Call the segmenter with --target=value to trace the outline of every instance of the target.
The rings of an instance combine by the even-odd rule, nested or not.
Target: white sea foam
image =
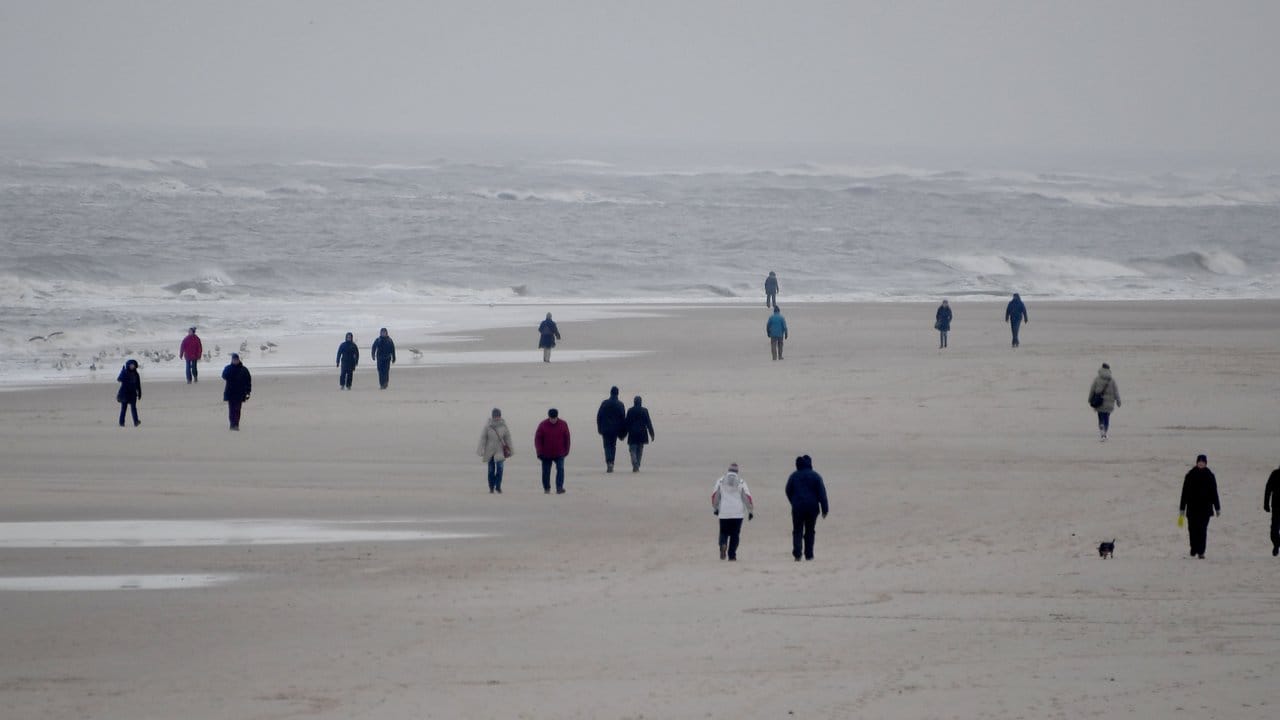
[[[251,519],[227,519],[223,520],[138,520],[0,523],[0,548],[143,547],[186,547],[209,546],[321,544],[361,542],[393,542],[462,539],[485,537],[484,533],[429,530],[420,527],[425,521],[398,520],[394,521]]]
[[[0,577],[0,591],[39,592],[64,592],[132,590],[191,589],[212,587],[236,581],[240,576],[225,574],[152,574],[148,575],[101,575]]]

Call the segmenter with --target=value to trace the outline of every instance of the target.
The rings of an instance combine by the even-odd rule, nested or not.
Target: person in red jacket
[[[202,358],[203,350],[201,341],[196,333],[197,327],[191,326],[188,334],[181,343],[179,357],[185,360],[187,383],[198,382],[198,374],[197,363]]]
[[[537,426],[534,441],[536,454],[542,465],[542,482],[545,493],[550,493],[550,470],[553,462],[556,468],[556,494],[564,494],[564,460],[570,449],[570,431],[567,423],[559,419],[557,408],[551,408],[548,412],[548,417]]]

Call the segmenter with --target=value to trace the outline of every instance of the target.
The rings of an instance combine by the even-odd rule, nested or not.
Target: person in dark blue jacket
[[[784,342],[789,336],[787,324],[778,307],[775,304],[772,314],[766,322],[766,335],[770,338],[772,360],[783,360],[783,350]]]
[[[252,389],[251,373],[242,363],[238,353],[231,353],[230,362],[224,369],[221,376],[225,382],[223,397],[224,401],[228,403],[230,430],[239,432],[242,404],[249,399]]]
[[[137,402],[142,398],[141,383],[137,361],[133,359],[128,359],[123,367],[117,379],[121,386],[117,394],[117,400],[120,404],[119,425],[125,427],[126,409],[131,409],[134,427],[140,426],[140,421],[137,408]]]
[[[935,328],[940,332],[940,342],[939,349],[945,349],[948,345],[948,336],[953,316],[952,310],[949,306],[948,300],[943,299],[936,312],[936,317]]]
[[[627,412],[625,419],[628,447],[633,468],[633,472],[639,472],[645,445],[656,438],[648,410],[642,406],[642,397],[637,395],[633,400],[633,405]]]
[[[626,436],[626,407],[619,398],[620,389],[616,386],[610,388],[610,397],[601,402],[597,415],[597,425],[598,433],[602,436],[604,453],[608,474],[613,472],[616,453],[616,444],[618,440]]]
[[[352,385],[354,371],[359,361],[359,350],[353,338],[353,333],[348,332],[345,337],[345,341],[338,348],[335,365],[340,368],[340,390],[350,390]]]
[[[387,389],[389,382],[389,375],[390,367],[396,360],[395,344],[389,336],[387,328],[380,328],[380,334],[371,347],[371,356],[375,360],[379,377],[380,389]]]
[[[823,518],[827,516],[829,509],[828,500],[823,478],[813,468],[812,459],[807,455],[795,458],[796,471],[791,474],[786,483],[785,492],[792,508],[793,530],[793,557],[798,562],[801,558],[803,548],[803,557],[807,560],[813,560],[817,520],[820,513]]]
[[[1010,325],[1012,337],[1012,347],[1016,348],[1019,347],[1019,333],[1020,325],[1025,322],[1029,323],[1029,319],[1025,305],[1021,299],[1019,294],[1014,293],[1011,300],[1006,307],[1006,315],[1005,319]]]
[[[552,319],[552,314],[547,312],[545,320],[540,325],[538,329],[540,335],[539,346],[543,351],[543,362],[550,362],[551,351],[556,345],[556,341],[562,339],[556,324]]]

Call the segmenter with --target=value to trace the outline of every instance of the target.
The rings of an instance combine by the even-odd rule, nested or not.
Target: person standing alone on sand
[[[119,427],[125,427],[126,409],[131,409],[134,427],[140,426],[140,421],[137,408],[137,402],[142,398],[141,383],[137,361],[133,359],[128,359],[123,367],[117,379],[121,386],[117,394],[117,400],[120,404]]]
[[[229,364],[225,366],[221,376],[225,383],[223,398],[228,403],[230,430],[239,432],[242,404],[249,399],[252,389],[251,373],[242,363],[238,353],[232,353]]]
[[[1014,293],[1011,300],[1006,307],[1006,315],[1005,319],[1010,325],[1012,336],[1012,347],[1015,348],[1019,347],[1019,330],[1022,323],[1029,322],[1027,311],[1025,305],[1021,299],[1019,294]]]
[[[770,271],[764,283],[764,288],[766,296],[766,307],[776,307],[776,296],[778,292],[778,281],[774,271]]]
[[[395,344],[388,334],[386,327],[380,329],[380,334],[371,346],[371,356],[375,361],[378,373],[380,389],[387,389],[389,382],[389,372],[391,366],[396,360]]]
[[[1264,511],[1271,513],[1270,538],[1273,544],[1272,556],[1280,556],[1280,501],[1280,467],[1271,473],[1266,484],[1264,495]]]
[[[352,385],[354,371],[359,361],[359,350],[353,338],[353,333],[348,332],[345,337],[345,341],[339,346],[336,357],[335,365],[340,368],[340,390],[350,390]]]
[[[545,320],[540,325],[538,329],[540,335],[539,346],[543,351],[543,362],[550,362],[551,350],[556,346],[556,341],[562,339],[556,324],[552,319],[552,314],[547,312]]]
[[[1088,401],[1097,414],[1100,441],[1105,442],[1108,436],[1110,416],[1115,409],[1121,406],[1121,399],[1114,379],[1109,364],[1103,362],[1091,386]]]
[[[721,560],[736,561],[736,556],[744,514],[749,522],[753,517],[753,501],[746,483],[738,476],[739,468],[737,463],[731,463],[726,474],[717,480],[713,488],[712,498],[713,512],[719,519],[719,548]]]
[[[502,493],[501,487],[505,460],[513,454],[511,436],[498,408],[491,410],[491,417],[482,431],[477,452],[488,465],[488,484],[490,493]]]
[[[633,400],[633,405],[627,412],[625,419],[629,452],[634,472],[639,472],[645,445],[656,438],[648,410],[642,406],[642,397],[637,395]]]
[[[196,333],[197,329],[195,326],[190,326],[188,335],[181,341],[179,357],[185,360],[185,369],[187,384],[198,382],[198,361],[202,358],[203,350],[201,341]]]
[[[947,299],[943,299],[936,312],[936,317],[935,328],[940,332],[940,342],[939,349],[945,349],[948,345],[948,335],[950,328],[953,315]]]
[[[613,473],[616,453],[616,445],[618,440],[626,435],[626,407],[619,398],[620,391],[616,385],[610,388],[610,396],[601,403],[597,413],[597,429],[603,440],[603,447],[607,473]]]
[[[1190,546],[1190,556],[1204,559],[1207,540],[1207,528],[1212,516],[1220,515],[1220,504],[1215,475],[1207,466],[1207,456],[1202,454],[1197,457],[1195,466],[1185,475],[1180,504],[1180,516],[1185,517],[1189,532]]]
[[[558,410],[552,407],[548,412],[548,417],[539,424],[536,430],[534,440],[536,455],[541,462],[544,493],[550,493],[550,470],[553,462],[556,468],[556,494],[564,494],[564,460],[570,449],[570,432],[567,424],[558,418]]]
[[[783,360],[783,350],[784,342],[789,336],[786,322],[778,307],[774,306],[773,313],[766,322],[766,334],[770,339],[772,360]]]
[[[813,470],[812,459],[807,455],[795,458],[796,471],[791,474],[786,483],[785,493],[791,505],[793,524],[793,560],[800,561],[803,552],[804,560],[813,560],[817,521],[819,514],[824,518],[828,515],[829,506],[823,478]]]

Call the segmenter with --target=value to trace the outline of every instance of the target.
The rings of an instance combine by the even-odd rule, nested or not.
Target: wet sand
[[[786,305],[791,334],[784,361],[770,362],[763,307],[665,308],[662,316],[561,324],[565,351],[638,352],[571,362],[564,351],[543,364],[531,329],[488,330],[441,349],[500,359],[527,349],[524,362],[394,368],[388,391],[379,391],[373,366],[360,366],[352,393],[337,391],[337,375],[257,374],[240,433],[229,433],[215,367],[189,387],[178,368],[143,368],[142,428],[116,427],[115,382],[0,394],[0,577],[0,672],[0,707],[12,718],[387,718],[984,717],[1273,717],[1280,652],[1280,560],[1271,557],[1261,498],[1266,475],[1280,462],[1280,302],[1030,303],[1020,349],[1011,351],[1001,304],[959,300],[948,351],[938,352],[932,305]],[[593,414],[611,384],[644,397],[658,432],[640,473],[605,471]],[[802,452],[826,478],[833,512],[819,526],[815,561],[793,563],[784,481]],[[1218,476],[1224,514],[1210,524],[1207,560],[1188,559],[1186,534],[1175,523],[1182,476],[1202,451]],[[758,506],[735,564],[718,560],[710,487],[731,460],[739,463]],[[555,405],[575,433],[564,496],[543,495],[531,446],[534,426]],[[501,495],[489,495],[475,446],[490,407],[502,407],[516,442]],[[292,545],[227,529],[225,541],[160,521],[287,521],[319,533],[292,532]],[[1085,401],[1089,383],[1102,361],[1111,363],[1123,401],[1104,445]],[[96,538],[96,544],[10,542],[18,523],[79,523],[58,537]],[[1115,537],[1115,559],[1099,560],[1096,543]],[[371,533],[338,535],[352,520]]]

